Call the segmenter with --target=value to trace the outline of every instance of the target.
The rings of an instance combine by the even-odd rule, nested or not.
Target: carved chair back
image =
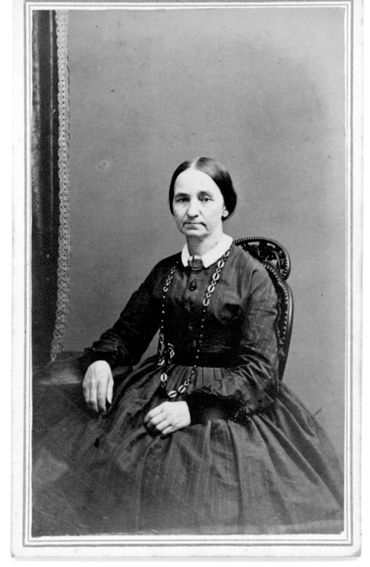
[[[272,239],[263,237],[246,237],[235,240],[235,244],[240,246],[263,264],[267,271],[274,285],[278,299],[278,316],[276,324],[276,330],[278,342],[279,356],[279,375],[282,381],[288,356],[293,323],[294,307],[293,293],[289,285],[286,280],[289,277],[291,265],[289,254],[285,247],[278,242]]]

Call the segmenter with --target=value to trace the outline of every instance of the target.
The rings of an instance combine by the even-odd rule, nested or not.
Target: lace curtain
[[[34,366],[39,367],[53,359],[61,351],[68,299],[68,266],[70,246],[69,240],[68,177],[68,99],[66,41],[66,15],[62,12],[40,10],[33,12],[32,31],[32,113],[31,140],[32,204],[32,352]]]

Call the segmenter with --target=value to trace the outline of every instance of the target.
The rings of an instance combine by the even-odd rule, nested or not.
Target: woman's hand
[[[89,408],[96,412],[105,412],[107,401],[110,405],[112,401],[114,383],[111,369],[109,365],[106,361],[96,361],[89,366],[85,374],[82,385],[85,400]]]
[[[166,401],[148,412],[144,419],[144,424],[148,430],[166,435],[170,434],[191,424],[191,421],[189,409],[187,403],[183,401],[177,402],[172,402]]]

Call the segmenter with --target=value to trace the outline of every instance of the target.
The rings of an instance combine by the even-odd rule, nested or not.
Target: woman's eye
[[[203,197],[202,196],[201,201],[206,202],[211,201],[211,198],[207,197]]]

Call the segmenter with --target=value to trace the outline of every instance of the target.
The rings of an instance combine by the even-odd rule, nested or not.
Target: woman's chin
[[[187,236],[204,236],[204,227],[198,226],[183,226],[181,230],[182,233]]]

